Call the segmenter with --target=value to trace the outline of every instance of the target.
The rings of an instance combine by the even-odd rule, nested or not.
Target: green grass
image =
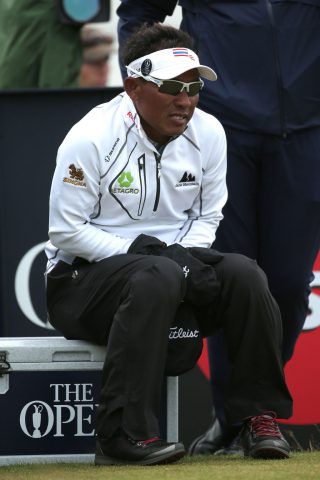
[[[292,453],[290,460],[276,460],[270,461],[247,459],[234,456],[216,457],[210,456],[186,457],[178,463],[169,465],[145,467],[140,466],[98,467],[86,464],[45,464],[4,466],[0,467],[0,480],[7,480],[142,480],[274,480],[299,480],[320,479],[320,451],[306,452]]]

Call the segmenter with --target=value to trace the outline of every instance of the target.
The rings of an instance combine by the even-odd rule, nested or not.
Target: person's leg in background
[[[224,211],[225,217],[219,227],[214,248],[223,251],[239,252],[256,259],[267,275],[270,288],[280,307],[283,320],[283,358],[285,362],[291,357],[295,343],[302,328],[307,314],[309,289],[312,273],[312,267],[319,248],[320,226],[320,208],[319,167],[318,154],[320,146],[320,130],[316,129],[291,135],[286,138],[266,137],[230,129],[226,129],[228,144],[228,177],[229,199]],[[226,453],[239,451],[238,447],[231,444],[234,431],[227,428],[224,413],[226,379],[228,375],[228,363],[224,337],[221,331],[208,339],[208,345],[214,413],[212,426],[192,443],[190,450],[192,454],[213,452],[228,446]]]
[[[285,138],[274,137],[266,143],[263,153],[261,177],[261,189],[259,197],[259,248],[258,263],[267,275],[270,288],[280,308],[283,324],[283,343],[282,352],[284,364],[292,357],[297,339],[302,330],[308,311],[308,299],[310,292],[310,283],[313,279],[312,270],[320,245],[320,127],[290,134]]]

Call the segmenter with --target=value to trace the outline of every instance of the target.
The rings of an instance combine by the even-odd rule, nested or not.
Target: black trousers
[[[107,345],[96,431],[99,437],[109,438],[119,426],[135,439],[149,438],[159,434],[159,413],[169,330],[184,296],[186,280],[180,267],[173,260],[163,257],[126,254],[112,257],[93,264],[77,259],[72,266],[61,262],[47,275],[47,305],[51,324],[69,338],[77,338]],[[217,328],[223,328],[227,342],[231,369],[226,406],[226,412],[230,423],[238,423],[247,417],[267,411],[274,411],[280,418],[288,418],[292,412],[292,400],[285,383],[281,359],[282,330],[279,309],[268,289],[266,276],[254,261],[238,254],[228,254],[214,267],[221,285],[219,293],[207,308],[197,308],[196,313],[201,330],[211,335]]]

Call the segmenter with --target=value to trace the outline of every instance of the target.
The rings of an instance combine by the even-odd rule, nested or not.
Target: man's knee
[[[217,272],[219,280],[223,282],[232,282],[244,288],[248,287],[253,288],[267,288],[268,286],[267,278],[264,272],[258,265],[256,261],[240,254],[228,253],[230,254],[225,254],[221,267],[219,263]]]
[[[177,298],[179,302],[183,299],[186,288],[186,281],[181,267],[175,262],[169,258],[156,256],[148,256],[148,265],[138,271],[132,278],[132,284],[135,291],[150,299],[155,297],[158,301],[162,300],[164,301],[169,298]]]

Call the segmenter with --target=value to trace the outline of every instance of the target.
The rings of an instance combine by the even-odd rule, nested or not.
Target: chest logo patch
[[[118,178],[118,182],[121,188],[129,188],[132,183],[134,179],[131,174],[130,172],[122,172],[120,176]]]
[[[125,172],[124,170],[119,176],[117,179],[120,188],[112,188],[112,193],[115,194],[137,194],[141,191],[137,188],[130,188],[130,187],[134,180],[134,178],[131,173],[130,171]]]
[[[180,180],[176,185],[176,187],[181,187],[199,185],[199,184],[195,179],[195,175],[186,171],[182,176]]]

